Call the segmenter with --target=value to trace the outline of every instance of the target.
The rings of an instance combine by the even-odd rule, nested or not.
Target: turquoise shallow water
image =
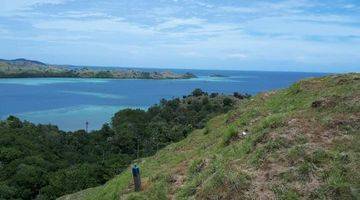
[[[4,119],[9,115],[15,115],[21,118],[36,123],[50,123],[58,125],[62,130],[70,130],[85,129],[85,121],[89,121],[89,129],[97,129],[101,127],[103,123],[109,122],[114,113],[125,108],[138,108],[145,109],[154,104],[159,102],[161,98],[169,99],[186,95],[196,88],[200,88],[208,92],[216,92],[229,94],[235,92],[255,94],[259,92],[271,90],[286,87],[300,79],[312,77],[322,76],[326,74],[310,73],[270,72],[217,71],[187,70],[172,70],[179,73],[190,72],[196,74],[198,78],[186,80],[130,80],[96,79],[54,78],[0,79],[0,118]],[[211,75],[219,74],[227,77],[211,77]]]
[[[90,92],[74,91],[61,91],[61,92],[69,94],[81,95],[85,96],[89,96],[101,98],[110,99],[122,99],[126,98],[125,96],[110,94],[95,92]]]
[[[50,84],[54,84],[73,83],[104,83],[109,81],[112,79],[90,79],[86,78],[82,79],[74,78],[13,78],[1,79],[0,77],[0,84],[12,84],[25,85],[34,86]]]
[[[86,121],[90,121],[88,129],[91,130],[98,129],[103,123],[108,121],[114,113],[122,109],[128,108],[139,109],[146,109],[146,107],[117,106],[95,105],[81,105],[77,106],[74,106],[62,108],[37,111],[28,112],[17,114],[17,116],[23,119],[31,121],[35,123],[55,123],[60,127],[66,130],[73,130],[66,127],[75,127],[79,129],[84,128],[85,130],[85,125]]]

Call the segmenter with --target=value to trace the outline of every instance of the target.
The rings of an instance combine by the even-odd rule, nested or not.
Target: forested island
[[[148,72],[130,69],[120,69],[102,70],[93,68],[85,67],[76,67],[56,65],[52,65],[46,64],[41,62],[24,59],[6,60],[0,59],[0,78],[101,78],[124,79],[184,79],[197,78],[194,74],[189,73],[181,74],[174,73],[170,71],[166,71],[158,72],[154,71],[152,72]]]
[[[210,77],[221,78],[223,78],[228,77],[228,76],[220,74],[214,74],[210,75]]]

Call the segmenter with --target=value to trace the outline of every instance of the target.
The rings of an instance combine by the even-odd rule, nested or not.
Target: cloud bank
[[[53,63],[132,67],[150,67],[255,70],[318,71],[340,72],[345,71],[360,71],[360,6],[358,1],[310,1],[306,0],[248,1],[228,1],[182,0],[171,1],[157,0],[152,1],[138,0],[117,1],[113,0],[94,1],[76,0],[4,0],[0,9],[0,53],[5,58],[27,57]]]

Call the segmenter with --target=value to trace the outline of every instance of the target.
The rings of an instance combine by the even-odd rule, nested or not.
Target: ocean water
[[[150,106],[159,102],[161,98],[169,99],[177,97],[181,97],[188,94],[196,88],[200,88],[208,93],[215,92],[230,94],[237,92],[255,94],[262,92],[286,87],[299,80],[304,78],[324,76],[326,74],[316,73],[284,72],[265,72],[231,71],[193,70],[171,70],[180,73],[191,72],[198,76],[198,78],[183,80],[130,80],[96,79],[56,78],[32,78],[22,79],[16,78],[4,79],[0,79],[0,118],[3,119],[10,115],[14,115],[26,120],[36,123],[50,124],[58,125],[62,130],[71,131],[85,128],[85,122],[88,121],[90,130],[99,129],[103,123],[109,122],[114,113],[125,108],[133,108],[146,109]],[[225,77],[210,77],[215,74],[227,76]]]

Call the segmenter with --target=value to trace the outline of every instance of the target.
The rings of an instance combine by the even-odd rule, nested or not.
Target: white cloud
[[[360,28],[358,27],[344,25],[333,23],[321,23],[309,21],[295,20],[290,17],[267,17],[253,20],[248,22],[245,27],[246,30],[253,32],[265,34],[277,34],[291,36],[301,36],[299,37],[307,36],[340,37],[360,37]]]
[[[181,51],[177,53],[181,56],[187,57],[194,58],[206,57],[204,55],[199,52],[193,51],[187,51],[183,52]]]
[[[0,13],[0,15],[4,16],[8,16],[20,14],[23,11],[29,10],[37,6],[43,5],[47,4],[54,5],[62,4],[70,0],[1,0]]]
[[[314,4],[315,3],[304,0],[285,0],[287,1],[273,2],[268,2],[252,1],[246,2],[249,4],[242,6],[220,6],[217,11],[238,14],[260,14],[264,16],[266,16],[276,14],[280,14],[282,15],[286,13],[299,13],[303,9],[314,6]]]
[[[89,11],[67,11],[69,12],[65,12],[57,14],[52,15],[52,17],[61,18],[75,18],[73,19],[82,18],[111,18],[112,16],[107,14],[103,12]]]
[[[343,6],[345,9],[353,9],[357,8],[357,6],[353,4],[347,4]]]
[[[124,60],[132,59],[136,63],[154,60],[165,65],[186,60],[190,63],[238,64],[244,62],[255,63],[260,61],[264,63],[271,62],[332,63],[344,63],[348,60],[360,61],[360,21],[358,17],[350,12],[338,12],[333,14],[319,11],[324,7],[317,7],[321,1],[298,0],[271,1],[249,1],[226,3],[218,1],[179,0],[163,5],[164,1],[148,3],[147,1],[137,4],[136,8],[122,9],[127,5],[134,5],[130,0],[121,2],[124,7],[116,7],[118,1],[113,0],[98,1],[90,6],[86,3],[78,8],[65,5],[59,6],[50,14],[46,7],[41,6],[64,4],[67,0],[31,0],[27,1],[13,0],[5,0],[5,6],[0,7],[0,12],[6,10],[7,14],[26,13],[21,17],[10,15],[8,24],[3,24],[0,28],[0,39],[10,44],[9,40],[17,41],[20,47],[22,41],[26,40],[26,44],[34,44],[33,49],[40,46],[50,48],[47,52],[51,55],[51,50],[61,51],[74,57],[90,55],[111,59],[111,56],[121,55]],[[344,5],[338,9],[355,9],[357,5],[348,6]],[[18,21],[21,28],[13,28]],[[203,2],[214,2],[212,4]]]
[[[170,29],[179,27],[180,26],[199,26],[205,23],[205,21],[204,19],[196,18],[172,18],[170,19],[169,19],[164,22],[157,25],[156,28],[160,30],[166,29]]]
[[[217,9],[222,12],[238,13],[239,14],[256,13],[260,11],[259,10],[258,8],[248,7],[244,7],[228,6],[223,6]]]
[[[241,53],[232,53],[234,54],[230,54],[226,55],[226,58],[235,59],[243,59],[249,57],[245,54]]]
[[[346,15],[326,14],[316,14],[318,15],[312,14],[305,14],[301,15],[291,15],[283,16],[283,18],[287,20],[298,21],[303,21],[325,23],[345,23],[343,24],[350,23],[358,23],[360,22],[359,18],[352,16]]]
[[[0,35],[8,35],[10,32],[7,30],[0,27]]]
[[[155,26],[155,30],[160,34],[167,37],[178,38],[187,38],[191,40],[200,38],[205,39],[208,37],[212,37],[221,34],[227,34],[230,32],[241,32],[242,26],[238,24],[233,23],[229,23],[221,22],[223,23],[212,22],[208,22],[207,20],[199,18],[171,18]]]
[[[34,23],[34,27],[39,29],[52,30],[60,30],[74,32],[106,32],[123,33],[127,33],[139,35],[146,35],[153,34],[153,31],[149,28],[141,27],[134,24],[128,22],[121,18],[100,18],[98,19],[65,19],[45,20]]]

